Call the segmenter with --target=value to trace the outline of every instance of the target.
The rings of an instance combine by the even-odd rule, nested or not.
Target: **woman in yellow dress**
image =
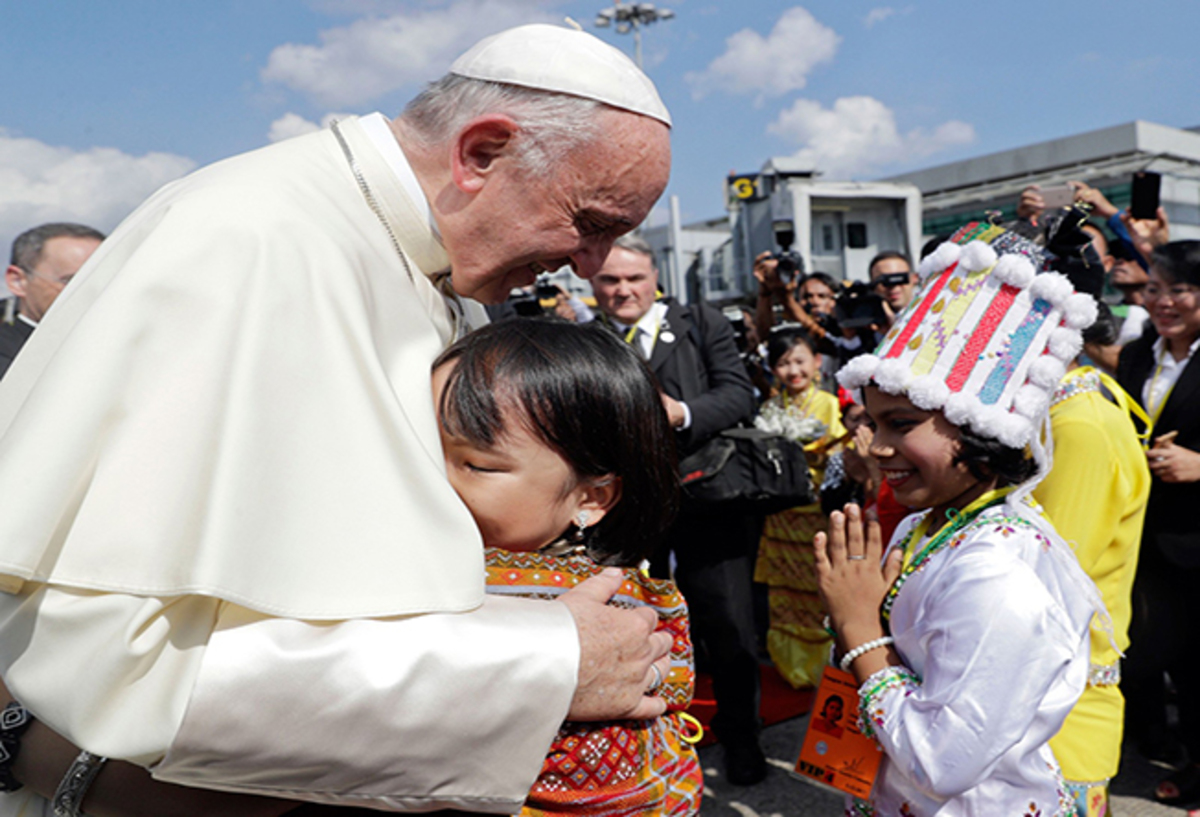
[[[795,687],[815,686],[828,657],[830,639],[823,626],[824,611],[818,596],[812,544],[815,533],[826,528],[827,521],[817,496],[814,503],[771,514],[765,521],[754,579],[769,586],[770,621],[766,647],[780,674]],[[822,485],[825,463],[833,443],[845,436],[837,397],[820,389],[817,381],[822,359],[811,336],[799,327],[776,330],[768,341],[768,362],[777,381],[778,392],[764,403],[755,422],[758,428],[783,434],[805,445],[814,487]]]

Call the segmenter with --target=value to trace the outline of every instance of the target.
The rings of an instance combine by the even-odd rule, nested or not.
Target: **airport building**
[[[1122,208],[1129,206],[1132,173],[1148,170],[1162,175],[1160,199],[1171,224],[1172,239],[1200,239],[1200,128],[1181,129],[1143,121],[1133,122],[890,177],[884,181],[912,183],[922,192],[922,230],[927,238],[951,232],[963,223],[987,217],[988,213],[998,211],[1004,221],[1015,219],[1015,209],[1021,190],[1032,184],[1046,187],[1078,180],[1100,190],[1115,205]]]

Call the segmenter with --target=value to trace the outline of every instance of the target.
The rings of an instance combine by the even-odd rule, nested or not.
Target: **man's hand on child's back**
[[[610,606],[606,603],[619,589],[623,581],[622,571],[609,569],[602,574],[588,579],[561,597],[573,615],[579,636],[581,653],[577,688],[568,714],[569,720],[582,721],[653,718],[665,713],[666,702],[647,692],[654,682],[666,677],[670,666],[668,654],[672,643],[672,637],[666,632],[654,632],[659,619],[650,607],[631,610]],[[657,664],[657,673],[650,667]]]

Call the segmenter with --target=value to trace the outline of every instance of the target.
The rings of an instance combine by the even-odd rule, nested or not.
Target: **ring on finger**
[[[866,555],[856,555],[852,554],[847,556],[847,559],[857,561],[866,559]]]
[[[657,690],[662,685],[663,681],[662,673],[661,672],[656,664],[651,664],[650,668],[653,673],[654,677],[647,691],[647,692],[651,693]]]

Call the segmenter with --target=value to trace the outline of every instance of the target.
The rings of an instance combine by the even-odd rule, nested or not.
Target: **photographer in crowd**
[[[835,394],[834,374],[850,359],[875,347],[895,315],[877,288],[863,282],[842,283],[822,271],[803,275],[803,261],[792,252],[774,253],[767,251],[756,256],[753,273],[759,285],[755,316],[755,327],[761,337],[769,337],[772,329],[780,325],[800,326],[813,338],[823,358],[820,387]],[[888,291],[894,288],[899,299],[912,297],[913,284],[906,287],[887,287]],[[883,259],[883,270],[879,273],[881,281],[892,284],[887,259]],[[909,265],[902,255],[884,253],[872,262],[872,269],[884,254],[891,259],[899,257],[907,270]]]
[[[894,319],[912,302],[918,278],[912,270],[910,260],[904,253],[893,251],[883,251],[876,255],[869,264],[869,277],[874,290],[885,302],[889,317],[888,324],[889,328]]]

